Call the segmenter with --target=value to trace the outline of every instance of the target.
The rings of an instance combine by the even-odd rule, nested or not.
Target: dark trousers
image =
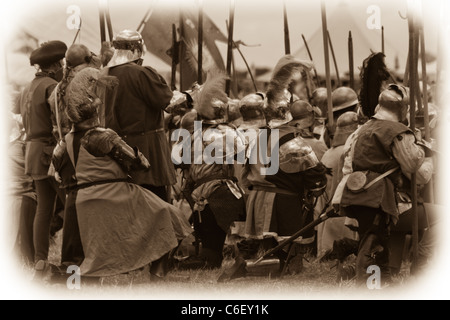
[[[19,233],[20,253],[28,262],[33,263],[35,254],[33,239],[33,227],[36,211],[37,204],[36,200],[32,198],[27,196],[23,196],[21,206],[19,228]]]
[[[356,277],[358,285],[365,285],[370,274],[367,271],[368,267],[372,265],[379,266],[381,273],[381,282],[390,281],[389,260],[390,251],[389,242],[389,222],[387,219],[387,214],[380,209],[361,206],[351,206],[346,208],[349,217],[355,218],[359,223],[358,232],[360,240],[356,261]]]
[[[206,259],[208,266],[215,268],[220,268],[222,263],[223,257],[223,248],[226,237],[225,231],[218,225],[215,216],[208,204],[203,211],[199,214],[201,215],[196,217],[199,221],[196,232],[201,240],[202,246],[202,250],[201,255]],[[197,215],[199,213],[194,213]]]
[[[56,197],[58,196],[63,203],[65,202],[65,196],[63,190],[58,188],[58,184],[54,178],[52,177],[42,180],[34,180],[37,197],[37,208],[33,228],[33,240],[35,252],[35,262],[48,259],[49,246],[50,228],[51,221],[55,210]]]
[[[75,265],[80,266],[84,259],[84,253],[82,244],[81,240],[76,208],[75,204],[77,193],[77,189],[72,191],[68,192],[66,200],[64,213],[63,234],[61,253],[61,264],[68,266],[71,265]]]

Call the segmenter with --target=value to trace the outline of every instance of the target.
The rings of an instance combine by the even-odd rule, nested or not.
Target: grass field
[[[214,270],[178,270],[172,271],[162,280],[152,281],[149,276],[148,269],[115,276],[101,278],[100,281],[81,281],[81,290],[69,290],[64,281],[34,285],[48,293],[57,297],[75,298],[116,299],[196,300],[259,299],[265,300],[342,299],[384,299],[389,295],[395,298],[402,297],[405,292],[409,292],[410,286],[414,284],[415,278],[409,274],[409,263],[404,261],[402,269],[390,285],[379,290],[370,290],[366,288],[358,289],[354,280],[337,280],[337,270],[334,266],[335,262],[320,262],[314,257],[304,262],[304,268],[301,273],[294,275],[286,275],[281,278],[273,277],[269,275],[261,276],[249,276],[235,279],[225,282],[216,281],[225,268],[230,267],[234,260],[224,259],[223,268]],[[51,245],[50,252],[50,262],[59,265],[61,236],[59,232]],[[23,271],[32,284],[33,272],[31,266],[23,266]],[[351,255],[345,263],[352,263],[355,257]]]

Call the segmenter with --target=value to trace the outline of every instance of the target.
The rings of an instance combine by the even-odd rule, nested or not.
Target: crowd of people
[[[115,36],[111,47],[104,47],[98,56],[81,44],[67,45],[57,40],[45,43],[31,53],[30,63],[39,69],[34,79],[23,89],[11,114],[10,159],[13,170],[12,201],[15,218],[13,245],[22,259],[33,266],[37,280],[49,272],[65,274],[67,267],[77,265],[83,277],[106,277],[148,267],[151,277],[162,278],[173,269],[214,269],[223,267],[225,247],[233,246],[237,265],[235,277],[245,269],[245,261],[259,257],[331,209],[336,215],[296,238],[293,245],[274,252],[281,272],[302,273],[305,256],[343,260],[352,253],[356,256],[353,276],[360,285],[366,283],[368,266],[379,265],[385,283],[401,269],[407,236],[412,233],[412,203],[416,200],[419,219],[419,259],[415,260],[414,269],[421,269],[433,252],[433,226],[438,222],[427,187],[433,179],[435,153],[418,130],[412,131],[409,126],[409,89],[385,74],[377,86],[364,87],[367,67],[375,59],[380,66],[384,54],[372,53],[364,62],[361,73],[362,86],[359,92],[345,85],[332,91],[333,119],[328,121],[327,88],[315,87],[311,77],[312,64],[289,55],[280,58],[265,92],[252,92],[240,98],[230,99],[225,90],[227,75],[217,70],[206,70],[207,76],[203,84],[194,84],[189,91],[172,91],[162,76],[153,68],[143,65],[144,42],[137,31],[124,30]],[[49,262],[50,238],[62,229],[61,260],[57,266]],[[419,190],[417,200],[411,192],[411,174],[415,174]],[[175,145],[182,145],[180,158],[191,161],[174,162]],[[196,250],[180,250],[187,245]],[[180,251],[189,253],[180,259]],[[375,103],[367,97],[377,96]]]

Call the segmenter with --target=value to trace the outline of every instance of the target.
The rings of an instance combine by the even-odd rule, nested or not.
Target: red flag
[[[179,15],[179,11],[171,7],[165,7],[160,4],[155,6],[141,33],[146,45],[148,51],[155,55],[168,64],[172,66],[172,55],[177,61],[181,61],[181,65],[182,81],[180,90],[185,90],[190,88],[197,79],[198,39],[198,16],[194,9],[187,8],[183,9],[183,24],[184,30],[182,39],[179,40],[183,42],[183,50],[180,57],[177,56],[178,50],[172,50],[172,24],[179,26],[180,22]],[[202,67],[204,72],[211,68],[217,68],[221,70],[225,70],[224,62],[219,50],[216,45],[216,41],[227,43],[227,38],[217,27],[207,15],[203,16],[203,52]]]

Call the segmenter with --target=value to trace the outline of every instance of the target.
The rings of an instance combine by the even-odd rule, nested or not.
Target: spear
[[[352,35],[351,31],[349,31],[348,42],[349,61],[349,84],[352,89],[356,89],[354,87],[354,69],[353,50],[353,46]]]
[[[229,77],[226,82],[226,86],[225,91],[228,96],[230,95],[231,85],[231,71],[232,59],[233,39],[234,17],[234,0],[230,0],[229,19],[228,38],[227,57],[227,61],[226,70]]]
[[[175,90],[176,88],[176,70],[178,62],[179,52],[177,52],[178,50],[177,37],[177,33],[175,24],[172,24],[172,55],[171,76],[171,90]]]
[[[306,49],[310,60],[313,62],[313,58],[308,45],[306,40],[303,34],[302,33],[302,38]],[[316,85],[319,86],[319,80],[316,68],[315,67],[313,63],[313,70],[315,75],[316,81]]]
[[[283,11],[284,29],[284,36],[285,50],[285,54],[290,54],[290,45],[289,30],[287,14],[286,5],[286,1],[283,1]]]
[[[103,5],[104,5],[104,9],[106,20],[107,25],[108,29],[108,33],[110,41],[113,41],[113,30],[110,16],[109,7],[107,3],[107,0],[104,0]]]
[[[414,10],[409,10],[408,15],[409,44],[409,73],[410,95],[410,128],[414,133],[415,127],[415,115],[416,89],[417,65],[418,51],[417,34],[415,24]],[[417,183],[416,173],[411,174],[411,178],[412,218],[412,239],[413,261],[417,261],[418,255],[418,223],[417,200],[417,188],[416,181]]]
[[[384,55],[385,53],[385,49],[384,34],[384,26],[382,26],[381,29],[381,45],[382,49],[381,51]]]
[[[332,127],[334,122],[333,115],[333,110],[331,95],[331,90],[332,90],[331,86],[330,69],[329,60],[328,39],[327,32],[326,9],[324,0],[321,0],[321,7],[322,27],[323,39],[324,53],[325,61],[326,81],[327,95],[328,117],[328,122],[330,127]]]
[[[424,117],[425,137],[424,137],[426,141],[430,142],[431,140],[429,122],[428,94],[427,88],[428,86],[428,82],[426,66],[426,53],[425,49],[424,28],[423,21],[421,22],[419,33],[420,31],[420,41],[421,63],[422,70],[423,100],[423,113]],[[434,192],[433,183],[431,180],[426,186],[424,191],[427,197],[424,201],[434,202]]]
[[[184,40],[183,42],[184,36],[184,15],[182,10],[180,7],[179,12],[179,35],[180,39],[179,44],[179,55],[178,53],[179,61],[179,75],[180,91],[185,90],[183,87],[183,73],[182,71],[184,47]]]
[[[105,24],[105,15],[104,10],[102,4],[102,0],[100,0],[99,11],[100,26],[100,30],[101,44],[106,41]]]
[[[203,34],[203,10],[202,6],[203,6],[202,0],[197,0],[199,1],[198,6],[198,61],[197,80],[198,84],[202,84],[202,64]]]
[[[341,82],[339,74],[338,67],[334,51],[330,35],[328,29],[327,31],[327,35],[333,60],[334,63],[337,80],[337,85],[338,87],[341,86]]]

